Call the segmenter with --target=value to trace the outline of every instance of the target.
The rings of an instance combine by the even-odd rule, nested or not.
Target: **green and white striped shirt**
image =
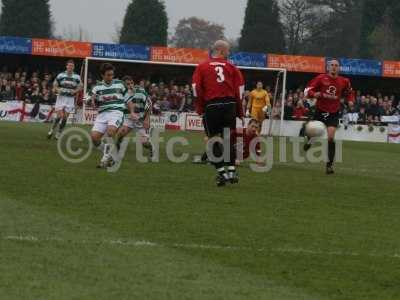
[[[142,88],[139,87],[135,89],[135,91],[134,95],[126,98],[126,104],[127,106],[129,102],[131,102],[135,104],[135,113],[136,113],[140,115],[140,121],[143,121],[146,114],[146,113],[150,111],[151,107],[151,101],[146,91]]]
[[[67,72],[62,72],[57,76],[55,81],[60,90],[59,96],[71,97],[75,97],[74,93],[81,84],[81,78],[79,74],[73,73],[72,75],[68,75]]]
[[[114,79],[109,85],[103,81],[99,82],[92,90],[91,94],[95,95],[97,104],[99,107],[99,113],[116,110],[119,111],[124,112],[126,107],[125,98],[126,92],[127,94],[127,89],[122,81]]]

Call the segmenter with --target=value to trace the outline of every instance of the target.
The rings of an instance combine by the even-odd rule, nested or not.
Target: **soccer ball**
[[[269,106],[266,106],[262,108],[262,111],[265,113],[263,114],[268,114],[269,112]]]
[[[307,136],[311,138],[316,137],[323,137],[326,132],[326,128],[325,124],[319,121],[312,121],[308,123],[307,122],[305,132]]]

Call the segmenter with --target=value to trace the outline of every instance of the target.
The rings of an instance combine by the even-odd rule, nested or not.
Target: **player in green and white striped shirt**
[[[114,66],[108,63],[106,63],[101,66],[101,73],[103,80],[96,85],[92,90],[91,95],[92,106],[98,107],[98,114],[91,133],[92,140],[94,144],[104,154],[99,167],[108,167],[114,165],[117,159],[118,158],[112,156],[115,144],[113,140],[117,133],[119,128],[123,125],[124,113],[126,106],[125,101],[125,97],[127,90],[123,82],[119,80],[114,79],[114,74],[115,70]],[[107,143],[103,143],[103,137],[107,134]]]
[[[126,97],[127,114],[124,121],[123,127],[120,128],[117,135],[118,137],[118,147],[122,142],[124,137],[128,135],[133,129],[139,134],[140,140],[144,148],[149,149],[151,158],[153,161],[153,148],[150,137],[150,122],[151,110],[152,104],[149,96],[144,88],[137,86],[133,95]]]
[[[55,130],[59,125],[59,129],[55,136],[57,140],[58,139],[66,125],[69,115],[74,112],[75,108],[75,98],[77,94],[82,88],[81,79],[80,75],[74,73],[75,64],[73,60],[69,60],[66,65],[66,71],[59,74],[56,78],[53,85],[53,89],[57,97],[55,109],[57,116],[54,120],[51,128],[48,134],[48,138],[51,139]]]

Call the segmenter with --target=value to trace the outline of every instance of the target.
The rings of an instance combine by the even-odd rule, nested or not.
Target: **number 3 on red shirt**
[[[220,83],[224,82],[225,80],[224,70],[223,67],[219,66],[218,65],[215,69],[215,70],[217,74],[217,82]]]

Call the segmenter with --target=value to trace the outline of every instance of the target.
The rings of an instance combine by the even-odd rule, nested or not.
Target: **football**
[[[319,121],[312,121],[308,123],[307,122],[305,132],[308,137],[323,137],[326,132],[326,128],[325,124]]]

